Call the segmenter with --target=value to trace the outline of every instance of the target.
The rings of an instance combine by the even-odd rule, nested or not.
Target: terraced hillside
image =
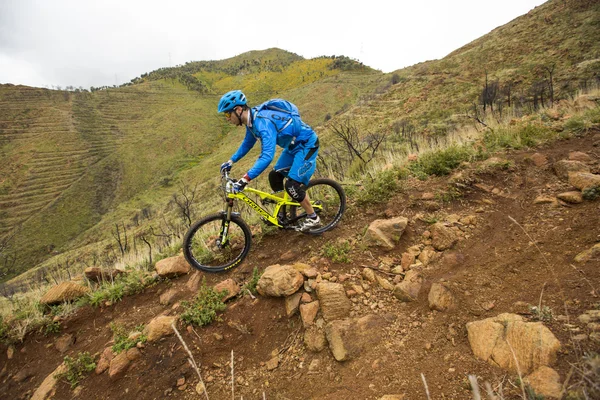
[[[54,254],[79,246],[109,238],[114,223],[130,220],[138,206],[126,203],[142,195],[144,202],[159,211],[166,206],[177,188],[173,186],[183,173],[207,161],[210,166],[231,155],[244,132],[236,131],[235,136],[225,136],[232,128],[225,125],[215,112],[219,95],[191,90],[178,80],[168,77],[161,79],[147,79],[135,85],[89,92],[68,93],[8,85],[0,86],[0,98],[7,107],[3,107],[2,175],[0,205],[0,240],[11,238],[10,251],[19,257],[7,274],[28,269]],[[380,82],[382,74],[368,71],[367,75],[354,72],[345,74],[327,68],[333,59],[295,61],[306,66],[294,64],[286,66],[296,81],[285,95],[306,108],[306,121],[323,120],[328,113],[333,113],[354,102]],[[241,85],[255,103],[274,94],[269,88],[289,72],[281,70],[265,72],[260,69],[249,87],[221,71],[219,80],[211,71],[217,93],[227,90],[227,85]],[[215,175],[200,167],[188,178],[199,184]],[[302,74],[311,75],[315,64],[325,71],[320,79],[305,79]],[[227,69],[232,60],[225,60],[223,69]],[[75,238],[78,244],[68,245]]]

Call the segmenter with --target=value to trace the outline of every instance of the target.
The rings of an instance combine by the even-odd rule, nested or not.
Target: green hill
[[[226,60],[190,62],[184,65],[145,73],[125,86],[70,92],[0,84],[0,271],[3,280],[39,266],[56,267],[114,263],[120,257],[115,235],[118,229],[125,229],[130,239],[129,248],[137,253],[145,245],[143,239],[153,238],[155,252],[165,248],[185,230],[172,197],[196,187],[198,196],[195,212],[201,216],[215,207],[217,166],[229,157],[241,141],[243,130],[227,126],[214,110],[221,94],[232,89],[242,89],[254,105],[272,97],[283,97],[299,105],[304,120],[320,131],[324,151],[335,142],[333,131],[351,120],[362,141],[379,134],[386,135],[388,152],[408,152],[415,143],[414,136],[436,139],[472,122],[484,107],[519,115],[568,97],[581,89],[598,83],[600,75],[600,4],[594,1],[564,1],[552,0],[438,60],[424,62],[386,75],[345,57],[321,57],[307,60],[295,54],[278,49],[249,52]],[[347,168],[336,177],[357,180],[364,176],[364,171]],[[239,172],[252,161],[252,154],[243,161]]]

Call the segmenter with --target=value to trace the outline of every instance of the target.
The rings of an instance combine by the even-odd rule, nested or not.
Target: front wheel
[[[184,237],[183,250],[186,260],[196,269],[209,272],[218,272],[230,269],[240,264],[249,252],[251,243],[251,231],[245,222],[237,215],[231,215],[231,219],[228,221],[224,212],[208,216],[193,224]]]
[[[320,226],[314,228],[304,232],[308,234],[318,235],[333,228],[339,223],[346,208],[346,196],[344,191],[340,184],[333,180],[326,178],[318,178],[310,181],[305,190],[315,211],[319,217],[321,222]],[[305,213],[302,207],[296,207],[292,212],[296,219],[301,218]]]

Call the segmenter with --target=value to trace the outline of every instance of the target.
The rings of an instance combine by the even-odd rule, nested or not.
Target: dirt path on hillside
[[[569,152],[582,151],[596,159],[592,167],[597,174],[600,161],[599,132],[581,138],[564,140],[536,150],[514,152],[502,156],[514,163],[510,170],[469,167],[470,177],[462,186],[462,197],[446,202],[422,201],[423,193],[442,193],[448,189],[448,178],[435,178],[426,182],[412,181],[409,188],[386,205],[376,206],[364,213],[352,206],[339,228],[320,237],[309,237],[291,231],[265,237],[241,267],[229,273],[205,276],[210,285],[231,277],[239,282],[249,278],[255,266],[262,270],[270,264],[302,262],[315,266],[321,273],[328,272],[346,284],[361,283],[360,271],[366,266],[397,265],[408,247],[421,243],[433,220],[441,220],[450,215],[475,216],[476,224],[454,248],[446,251],[424,269],[425,282],[416,302],[403,303],[378,285],[369,285],[366,295],[354,299],[352,314],[358,316],[375,313],[384,318],[385,327],[372,332],[372,342],[358,358],[341,363],[335,360],[328,349],[313,354],[303,344],[303,326],[299,317],[286,318],[283,299],[245,296],[229,304],[220,321],[194,331],[180,325],[183,337],[201,366],[211,399],[232,399],[230,358],[233,350],[235,371],[235,399],[270,399],[378,399],[387,394],[405,394],[406,399],[425,399],[424,375],[432,399],[472,399],[466,375],[473,374],[497,387],[501,384],[506,399],[521,397],[515,376],[474,357],[464,324],[504,313],[519,313],[530,318],[528,306],[542,304],[551,308],[554,318],[545,324],[563,344],[555,367],[563,381],[585,352],[600,349],[600,344],[580,335],[588,329],[576,319],[584,311],[600,308],[600,259],[575,264],[574,256],[600,241],[600,201],[561,205],[533,204],[539,195],[555,195],[572,188],[558,179],[551,167],[552,162],[568,158]],[[59,383],[54,399],[199,399],[194,389],[198,380],[176,336],[169,336],[142,349],[142,356],[124,377],[111,382],[107,374],[86,376],[75,395],[66,383]],[[66,354],[88,351],[93,354],[101,352],[112,338],[111,321],[131,328],[165,312],[177,314],[177,307],[159,305],[159,294],[172,287],[181,289],[175,301],[192,299],[185,287],[188,276],[148,288],[144,292],[107,308],[84,308],[63,324],[61,334],[70,333],[77,338]],[[13,359],[7,359],[7,346],[0,346],[0,399],[28,399],[48,374],[60,364],[64,356],[53,345],[56,338],[33,334],[15,348]],[[367,225],[375,219],[406,215],[411,221],[395,250],[387,252],[362,246],[360,239]],[[460,306],[453,312],[430,311],[427,296],[432,283],[442,281],[452,288]],[[354,244],[350,263],[334,263],[322,256],[323,244],[345,239]],[[549,159],[547,166],[536,167],[528,158],[537,151]],[[279,366],[269,371],[265,363],[279,353]],[[176,386],[180,378],[185,378],[185,384]]]

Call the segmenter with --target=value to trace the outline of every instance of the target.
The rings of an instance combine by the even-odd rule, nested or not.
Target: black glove
[[[251,180],[247,174],[245,174],[243,178],[242,178],[238,181],[234,183],[233,187],[234,193],[238,193],[242,191],[243,191],[246,186],[250,181]]]
[[[226,163],[221,164],[220,171],[222,175],[225,171],[231,171],[233,163],[230,159],[229,161],[225,162]]]

